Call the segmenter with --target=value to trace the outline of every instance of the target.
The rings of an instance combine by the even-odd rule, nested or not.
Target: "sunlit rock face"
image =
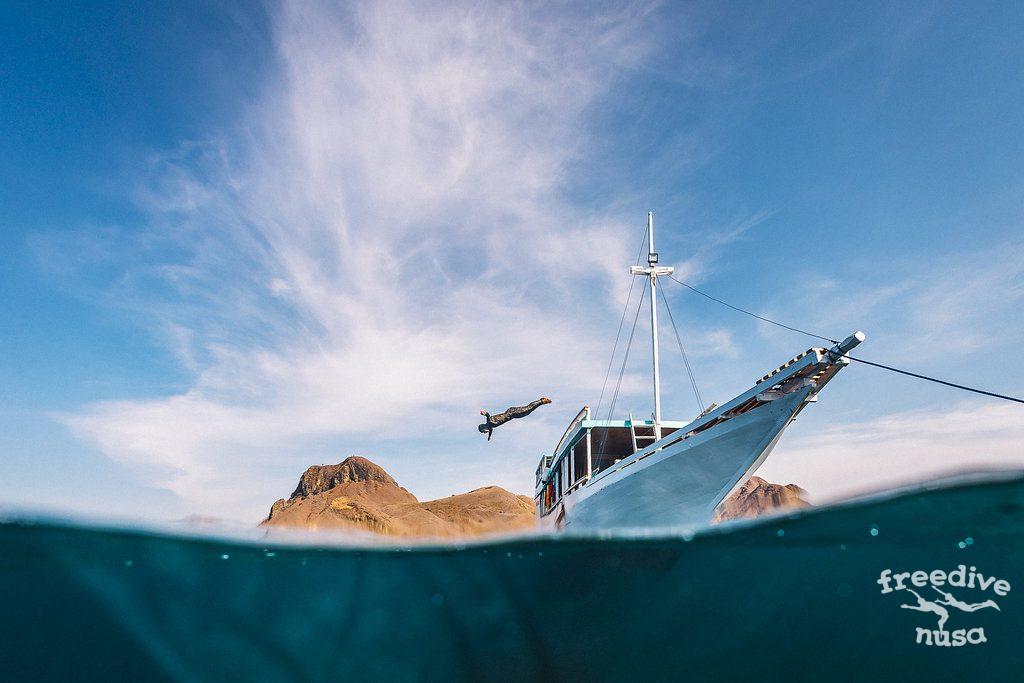
[[[712,521],[716,523],[731,519],[752,518],[769,512],[787,509],[805,508],[811,506],[805,499],[806,491],[794,484],[785,485],[772,483],[754,475],[730,495],[716,509]]]
[[[275,501],[263,526],[294,527],[307,529],[355,530],[400,537],[456,537],[521,530],[535,526],[535,512],[532,500],[495,486],[481,488],[467,493],[421,503],[381,468],[365,458],[353,456],[336,465],[314,465],[304,472],[290,498]]]

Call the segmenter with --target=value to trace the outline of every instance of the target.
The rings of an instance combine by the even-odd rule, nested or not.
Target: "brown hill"
[[[290,498],[276,501],[262,525],[314,529],[356,529],[388,535],[408,537],[452,537],[526,529],[535,526],[534,501],[524,496],[517,496],[499,487],[491,486],[447,498],[421,503],[381,468],[365,458],[353,456],[336,465],[311,466],[303,474]]]
[[[804,498],[806,491],[794,484],[783,485],[771,483],[757,476],[753,476],[730,495],[717,507],[711,522],[716,523],[731,519],[752,518],[773,511],[794,508],[803,508],[811,506]]]

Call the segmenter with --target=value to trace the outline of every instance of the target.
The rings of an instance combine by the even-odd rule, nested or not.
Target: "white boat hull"
[[[750,476],[766,458],[787,426],[809,397],[811,389],[805,387],[706,431],[669,445],[639,459],[628,459],[563,498],[560,509],[542,519],[571,531],[599,530],[613,528],[696,527],[708,524],[716,507],[736,485]]]

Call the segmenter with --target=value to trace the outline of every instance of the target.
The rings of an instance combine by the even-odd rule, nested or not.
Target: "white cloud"
[[[550,392],[569,405],[594,396],[606,362],[606,317],[596,330],[590,316],[618,292],[635,232],[615,222],[580,218],[562,195],[567,166],[585,154],[587,110],[642,56],[643,41],[636,41],[638,9],[581,15],[494,5],[430,7],[414,3],[368,3],[348,12],[318,3],[288,3],[273,19],[279,63],[235,139],[190,145],[152,160],[151,181],[136,194],[153,227],[130,245],[132,261],[116,290],[122,304],[151,318],[196,377],[188,391],[164,398],[102,402],[61,417],[75,432],[180,496],[195,513],[260,512],[291,483],[253,481],[262,465],[286,460],[297,474],[310,460],[302,445],[320,437],[385,435],[384,442],[464,428],[478,407]]]
[[[819,320],[813,323],[816,329],[841,335],[851,324],[862,325],[870,334],[872,355],[882,354],[890,362],[920,365],[1002,345],[1024,334],[1024,318],[1017,314],[1024,299],[1024,244],[1011,239],[996,246],[924,259],[882,258],[841,281],[813,276],[801,287],[793,289],[802,293],[797,309],[801,311],[818,312]]]
[[[774,481],[797,483],[808,490],[816,502],[964,470],[993,467],[1024,467],[1024,413],[1016,403],[966,402],[946,408],[907,411],[857,423],[831,425],[819,429],[814,433],[783,441],[759,474]]]

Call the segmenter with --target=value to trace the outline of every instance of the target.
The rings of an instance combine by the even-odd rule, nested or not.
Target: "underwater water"
[[[1020,680],[1024,654],[1024,479],[1017,475],[941,487],[692,533],[619,533],[596,537],[534,535],[461,545],[341,547],[219,539],[16,519],[0,523],[0,678],[7,680],[555,680],[857,680],[862,679],[967,680]]]

